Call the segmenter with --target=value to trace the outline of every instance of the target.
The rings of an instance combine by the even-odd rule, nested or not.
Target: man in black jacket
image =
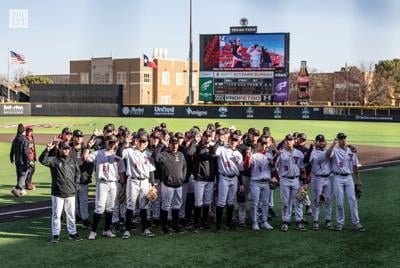
[[[213,152],[213,146],[211,146],[212,132],[210,131],[204,131],[201,141],[197,140],[193,140],[186,153],[193,158],[194,166],[193,172],[194,178],[195,209],[194,218],[194,232],[197,233],[199,228],[206,229],[210,229],[207,224],[208,214],[212,200],[215,180],[217,172],[217,162]],[[202,208],[203,210],[201,221],[201,226],[200,223],[200,217]]]
[[[169,234],[167,223],[168,217],[168,212],[171,208],[172,214],[172,227],[175,232],[183,232],[182,228],[178,225],[179,215],[179,211],[182,204],[182,186],[185,180],[187,168],[184,155],[177,150],[179,146],[177,137],[172,137],[167,145],[167,140],[162,140],[162,143],[157,146],[153,156],[155,162],[159,164],[162,184],[161,187],[162,204],[161,211],[161,221],[163,234]],[[168,146],[168,149],[164,149]]]
[[[52,198],[52,238],[51,242],[55,243],[59,242],[61,229],[61,216],[64,209],[67,220],[67,228],[69,235],[69,240],[79,241],[82,240],[77,233],[75,219],[75,198],[81,174],[78,164],[74,159],[69,156],[70,150],[70,145],[66,142],[60,142],[58,145],[58,155],[50,158],[49,153],[55,146],[55,141],[53,141],[48,144],[46,149],[42,153],[39,158],[40,163],[50,168],[52,180],[51,192]]]
[[[16,167],[17,179],[17,183],[15,187],[11,191],[12,194],[17,197],[24,196],[27,194],[25,187],[25,181],[28,175],[29,171],[30,158],[29,153],[29,142],[25,135],[25,129],[23,125],[19,123],[17,131],[17,134],[12,143],[10,154],[10,160],[11,164],[15,163]]]

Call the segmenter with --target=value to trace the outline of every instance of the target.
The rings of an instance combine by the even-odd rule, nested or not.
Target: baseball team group
[[[82,220],[82,227],[90,229],[89,240],[96,240],[100,221],[104,217],[103,237],[114,238],[119,232],[123,239],[129,239],[140,222],[141,234],[148,238],[154,236],[151,227],[159,225],[162,234],[182,233],[189,230],[195,233],[210,229],[220,233],[222,228],[233,230],[250,225],[252,230],[275,229],[270,223],[277,216],[274,209],[274,191],[279,189],[281,201],[281,231],[288,231],[293,215],[295,230],[306,231],[307,220],[303,215],[312,215],[312,230],[324,229],[342,231],[345,223],[344,199],[346,194],[350,209],[353,229],[360,232],[366,231],[359,220],[357,200],[361,194],[361,182],[356,148],[346,143],[346,134],[338,133],[329,146],[322,133],[309,143],[305,133],[289,133],[277,144],[268,127],[261,129],[251,128],[245,133],[233,127],[223,127],[218,121],[202,131],[196,126],[185,132],[169,132],[165,123],[155,127],[149,132],[144,127],[132,133],[125,125],[117,128],[111,123],[104,126],[103,131],[97,129],[84,141],[83,131],[64,128],[59,136],[51,140],[38,158],[39,163],[50,168],[52,212],[51,222],[52,236],[51,242],[57,243],[60,239],[62,217],[66,219],[69,240],[82,240],[77,231],[76,222]],[[20,124],[11,146],[10,161],[15,164],[17,172],[17,184],[10,192],[18,198],[27,194],[27,190],[35,190],[32,178],[35,169],[36,153],[32,127]],[[94,211],[90,219],[88,191],[93,176],[96,184]],[[319,207],[323,207],[324,221],[320,226]],[[336,220],[332,221],[332,206],[336,203]],[[224,209],[226,214],[223,225]]]

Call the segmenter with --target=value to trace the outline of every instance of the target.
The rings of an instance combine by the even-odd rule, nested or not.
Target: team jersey
[[[330,159],[326,157],[326,149],[321,150],[315,149],[311,152],[310,161],[311,166],[312,164],[311,173],[316,176],[325,175],[329,175],[331,172],[331,168]]]
[[[111,181],[119,181],[119,173],[125,172],[125,168],[124,161],[121,161],[121,158],[114,153],[109,153],[104,149],[90,153],[88,160],[90,162],[94,162],[96,173],[96,177],[98,180]]]
[[[300,174],[300,169],[304,169],[304,156],[302,152],[294,148],[292,152],[291,152],[287,150],[285,148],[281,150],[281,154],[278,158],[276,163],[278,171],[280,177],[290,177],[299,176]]]
[[[335,146],[332,151],[331,155],[330,156],[331,160],[332,170],[335,173],[346,174],[351,174],[353,171],[353,166],[358,165],[359,161],[357,155],[348,147],[347,146],[343,149],[338,146]]]
[[[144,150],[142,153],[140,150],[133,148],[125,148],[122,154],[122,159],[126,160],[126,174],[134,178],[150,178],[150,172],[155,171],[154,163],[149,150]]]
[[[271,179],[271,169],[270,162],[272,161],[273,157],[269,152],[261,153],[262,152],[252,153],[250,160],[251,174],[251,180]]]
[[[218,158],[218,170],[220,174],[232,176],[232,175],[236,175],[238,176],[240,171],[243,170],[243,158],[241,153],[237,150],[232,150],[229,145],[225,145],[223,146],[219,146],[216,151],[215,154]]]

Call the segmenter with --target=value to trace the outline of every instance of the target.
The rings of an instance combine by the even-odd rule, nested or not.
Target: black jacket
[[[51,195],[64,198],[74,196],[76,193],[80,180],[81,175],[80,170],[78,164],[72,157],[68,156],[64,158],[60,156],[53,157],[49,157],[49,153],[46,148],[42,153],[39,158],[40,163],[50,168],[52,179]]]
[[[176,188],[182,186],[185,180],[187,169],[186,161],[184,156],[180,151],[173,153],[168,150],[169,149],[165,150],[165,144],[161,144],[156,147],[156,149],[153,154],[153,158],[155,162],[159,165],[160,171],[161,180],[166,186]]]
[[[23,166],[28,167],[30,161],[29,150],[29,141],[25,136],[21,134],[17,134],[12,143],[10,153],[10,161],[15,163],[18,166]]]
[[[218,167],[217,164],[217,160],[214,154],[213,150],[213,146],[206,147],[202,142],[197,143],[193,142],[187,149],[187,155],[192,156],[194,165],[193,170],[194,179],[201,181],[215,181],[216,176]]]
[[[85,185],[89,184],[93,181],[91,180],[94,168],[94,164],[91,162],[87,161],[83,161],[82,156],[84,152],[87,148],[82,144],[80,149],[76,149],[71,142],[70,147],[71,145],[70,155],[77,163],[80,169],[81,175],[79,183],[83,185]]]

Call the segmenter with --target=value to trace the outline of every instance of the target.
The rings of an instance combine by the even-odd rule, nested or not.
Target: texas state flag
[[[143,54],[144,62],[144,66],[147,67],[153,68],[157,68],[156,62],[155,64],[153,61],[150,61],[147,55]]]

